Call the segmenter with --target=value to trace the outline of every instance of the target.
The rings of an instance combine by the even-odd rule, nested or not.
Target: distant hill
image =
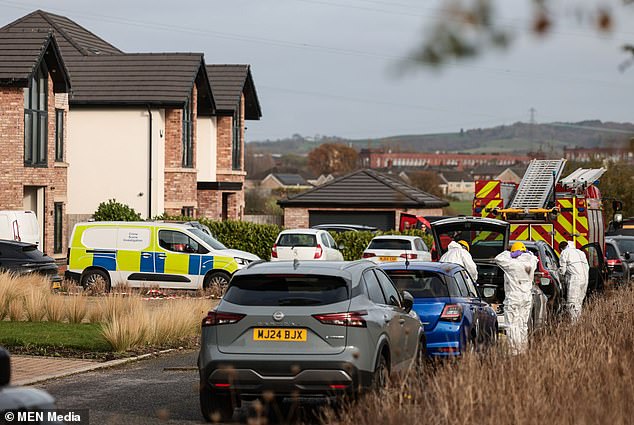
[[[457,133],[452,133],[417,135],[402,135],[384,138],[356,140],[333,137],[306,138],[296,134],[290,138],[274,141],[252,141],[247,146],[255,151],[276,154],[292,153],[305,154],[322,143],[345,143],[358,149],[370,147],[383,147],[394,151],[433,152],[437,151],[481,153],[492,152],[514,152],[521,153],[542,151],[552,155],[561,154],[564,147],[608,147],[625,145],[634,135],[634,124],[606,122],[593,120],[571,123],[530,124],[518,122],[512,125],[505,125],[492,128],[463,130]]]

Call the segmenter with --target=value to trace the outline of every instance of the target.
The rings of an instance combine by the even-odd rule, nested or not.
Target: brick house
[[[14,29],[0,32],[0,142],[2,173],[0,180],[0,209],[18,210],[27,209],[36,213],[40,227],[40,249],[53,257],[64,257],[68,241],[64,237],[67,225],[63,219],[67,206],[67,168],[64,162],[66,130],[64,125],[67,115],[70,80],[55,37],[50,32]]]
[[[361,169],[335,179],[322,185],[277,202],[284,210],[284,228],[305,228],[320,224],[355,224],[368,225],[384,230],[398,228],[401,212],[418,215],[428,215],[437,216],[442,215],[442,208],[450,204],[446,201],[436,197],[407,184],[395,177],[369,169]]]
[[[210,162],[198,168],[198,197],[199,215],[221,219],[242,219],[244,214],[244,188],[246,173],[244,164],[245,140],[245,120],[259,120],[262,114],[249,65],[206,65],[207,72],[216,105],[213,124],[216,129],[216,138],[210,147],[213,152],[207,152],[203,149],[198,152],[200,159]]]
[[[100,202],[113,198],[132,207],[144,217],[151,217],[166,213],[172,215],[205,216],[214,219],[241,218],[244,203],[243,186],[245,175],[243,164],[245,119],[260,119],[261,113],[249,65],[227,66],[228,76],[208,71],[202,53],[125,53],[68,18],[38,10],[0,28],[0,32],[24,31],[49,32],[55,35],[73,90],[68,97],[65,152],[62,162],[67,171],[67,204],[64,211],[68,230],[76,222],[90,217]],[[209,78],[212,74],[217,77],[213,95]],[[213,98],[217,90],[220,103],[218,109]]]

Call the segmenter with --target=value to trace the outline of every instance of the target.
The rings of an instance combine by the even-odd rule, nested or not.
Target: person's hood
[[[222,250],[217,250],[216,253],[222,255],[228,256],[236,258],[242,258],[247,260],[254,261],[260,260],[260,257],[257,256],[248,252],[234,249],[226,249]]]
[[[463,246],[457,242],[453,241],[451,241],[448,245],[448,249],[463,249]]]

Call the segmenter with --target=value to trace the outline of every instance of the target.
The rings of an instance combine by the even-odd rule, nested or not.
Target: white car
[[[385,262],[410,260],[431,261],[431,255],[427,246],[421,237],[415,236],[386,235],[384,236],[377,236],[372,239],[363,253],[362,257],[378,262]]]
[[[304,260],[343,261],[343,255],[339,250],[336,243],[330,234],[326,230],[310,229],[291,229],[280,232],[271,251],[271,261],[291,261],[295,259]]]

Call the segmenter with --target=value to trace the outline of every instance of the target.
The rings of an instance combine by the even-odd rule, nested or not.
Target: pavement
[[[11,369],[12,375],[11,384],[17,386],[31,385],[57,378],[60,378],[85,372],[101,369],[109,368],[131,362],[166,353],[174,350],[166,350],[155,353],[145,354],[140,356],[103,362],[103,361],[37,356],[11,355]]]

